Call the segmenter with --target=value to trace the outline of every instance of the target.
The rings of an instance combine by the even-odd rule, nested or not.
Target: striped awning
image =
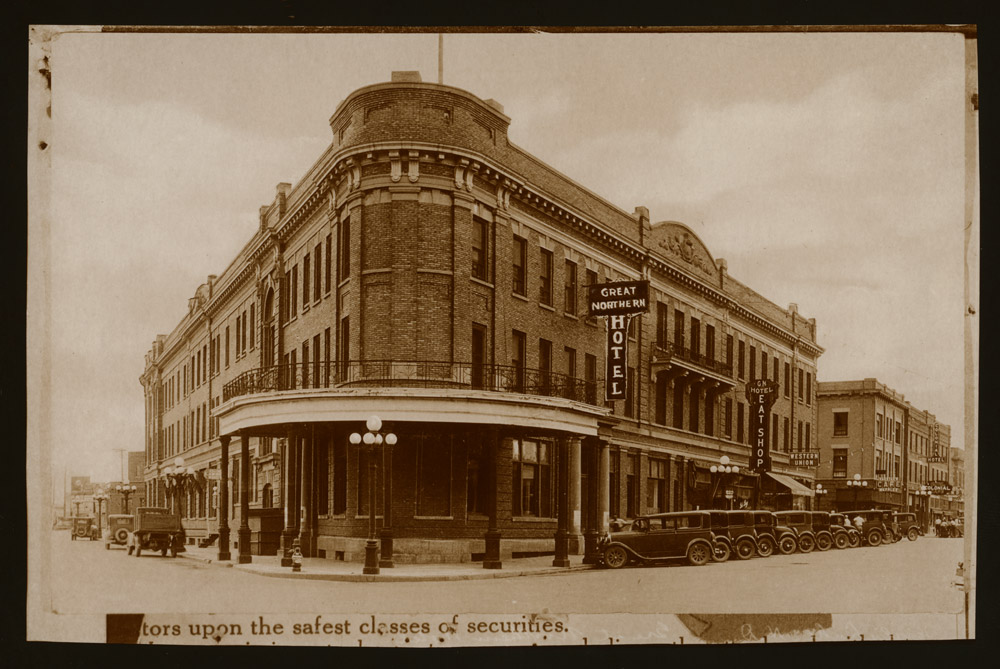
[[[793,495],[809,497],[814,497],[814,492],[794,479],[785,475],[772,472],[767,472],[768,476],[780,484],[788,488]]]

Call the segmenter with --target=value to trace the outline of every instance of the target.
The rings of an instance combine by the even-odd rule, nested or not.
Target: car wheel
[[[861,542],[860,534],[853,532],[848,533],[848,543],[851,548],[856,548],[860,546]]]
[[[687,558],[690,564],[696,566],[700,566],[706,564],[711,558],[714,551],[710,550],[709,546],[703,543],[697,543],[690,546],[687,552]]]
[[[769,537],[764,537],[759,540],[758,545],[758,554],[762,557],[768,557],[774,554],[775,546],[775,542]]]
[[[798,538],[798,547],[801,553],[809,553],[813,551],[816,545],[816,543],[813,537],[808,535],[804,535]]]
[[[797,548],[797,543],[795,538],[789,535],[785,535],[779,542],[779,549],[783,555],[788,555],[794,553]]]
[[[739,559],[746,560],[752,558],[756,551],[755,547],[752,541],[748,540],[743,540],[736,543],[736,552]]]
[[[128,531],[124,528],[120,528],[114,532],[114,538],[116,542],[124,544],[127,539],[128,535]]]
[[[611,546],[605,550],[603,558],[606,566],[612,569],[618,569],[624,567],[628,562],[628,553],[622,546]]]
[[[816,544],[817,548],[821,551],[828,551],[832,547],[833,543],[831,537],[824,534],[819,534],[816,539]]]
[[[729,546],[725,543],[721,541],[713,542],[711,560],[718,562],[727,562],[731,553]]]
[[[871,530],[867,536],[867,541],[868,545],[873,546],[877,546],[881,545],[883,537],[881,531],[877,530]]]
[[[849,545],[849,539],[846,532],[840,532],[836,534],[834,539],[834,543],[837,549],[846,549]]]
[[[907,531],[907,536],[908,540],[912,541],[916,541],[918,537],[918,530],[915,528],[910,528],[908,532]]]

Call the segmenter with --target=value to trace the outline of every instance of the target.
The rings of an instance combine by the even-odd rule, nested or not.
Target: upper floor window
[[[577,312],[577,263],[568,260],[565,262],[564,285],[564,312],[575,316]]]
[[[846,411],[833,411],[833,435],[839,437],[848,436],[848,419],[849,413]]]
[[[757,378],[756,373],[756,347],[752,346],[750,347],[749,368],[749,379],[752,381]]]
[[[351,269],[351,255],[350,244],[351,240],[350,225],[350,218],[346,218],[339,224],[338,239],[338,280],[343,281],[349,278]]]
[[[669,334],[668,325],[668,307],[665,303],[657,301],[657,318],[656,345],[661,348],[666,348],[668,341]]]
[[[716,338],[715,327],[712,325],[706,325],[705,332],[705,356],[711,361],[715,361],[715,350]]]
[[[308,251],[303,258],[302,292],[302,305],[304,310],[309,307],[310,299],[311,259]]]
[[[472,262],[472,276],[478,279],[484,280],[488,280],[488,231],[487,222],[483,219],[473,216]]]
[[[741,379],[745,378],[745,343],[743,340],[739,340],[738,345],[738,377]]]
[[[512,251],[513,261],[513,292],[522,296],[526,295],[527,244],[527,240],[515,235],[513,238],[513,247]]]
[[[846,478],[847,474],[847,449],[833,449],[833,478]]]
[[[812,376],[811,372],[806,372],[806,377],[805,400],[807,405],[811,404],[812,390]]]
[[[553,301],[552,286],[553,264],[553,255],[552,251],[545,249],[541,249],[540,283],[539,290],[539,301],[543,304],[551,306]]]
[[[696,318],[691,318],[691,333],[690,348],[692,353],[696,355],[700,354],[701,350],[700,341],[701,327],[700,320]]]
[[[684,344],[684,314],[682,311],[674,309],[674,345],[679,348],[683,348]]]

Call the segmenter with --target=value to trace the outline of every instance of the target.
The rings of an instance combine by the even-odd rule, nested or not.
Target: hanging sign
[[[749,404],[749,411],[752,454],[749,462],[751,471],[760,472],[771,471],[771,460],[769,452],[770,436],[770,410],[777,396],[777,381],[766,379],[756,379],[747,383],[745,389],[745,395]]]
[[[789,454],[790,458],[790,462],[793,466],[810,467],[816,467],[819,463],[819,451],[803,451],[801,452],[792,452]]]
[[[613,282],[588,285],[588,316],[606,318],[608,332],[605,379],[606,399],[610,401],[627,399],[628,385],[627,348],[629,323],[633,315],[649,312],[649,281],[633,281]]]

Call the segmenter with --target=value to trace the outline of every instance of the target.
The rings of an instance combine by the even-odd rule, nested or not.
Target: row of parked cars
[[[618,531],[610,532],[600,539],[598,549],[602,563],[609,568],[621,568],[630,563],[643,563],[686,558],[691,565],[703,565],[711,560],[722,562],[734,555],[741,560],[756,556],[767,557],[775,553],[790,554],[797,551],[805,553],[862,546],[876,546],[901,540],[915,541],[921,533],[915,514],[878,510],[853,511],[848,514],[802,511],[739,510],[735,511],[693,511],[653,514],[637,518]]]

